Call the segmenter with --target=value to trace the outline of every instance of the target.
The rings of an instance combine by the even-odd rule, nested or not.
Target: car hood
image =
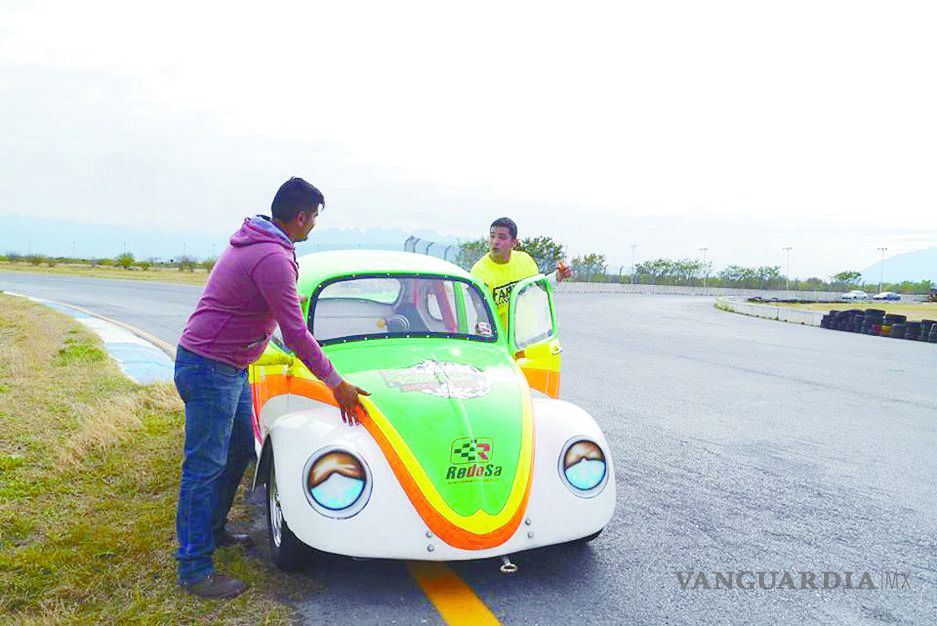
[[[421,342],[411,339],[331,346],[326,350],[338,371],[371,394],[365,402],[371,416],[364,423],[380,445],[405,491],[420,513],[437,535],[451,543],[465,544],[457,547],[488,547],[499,536],[512,532],[521,517],[529,489],[533,455],[533,418],[529,388],[523,374],[502,346],[459,340],[429,339]]]

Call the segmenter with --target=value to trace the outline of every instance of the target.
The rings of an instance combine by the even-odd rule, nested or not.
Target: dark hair
[[[490,228],[499,227],[503,227],[508,228],[511,235],[512,239],[517,239],[517,227],[515,222],[511,219],[507,217],[502,217],[495,220],[490,226]]]
[[[301,178],[293,177],[280,186],[271,205],[271,213],[273,218],[284,222],[291,222],[300,212],[320,212],[324,210],[325,203],[323,194],[317,188]]]

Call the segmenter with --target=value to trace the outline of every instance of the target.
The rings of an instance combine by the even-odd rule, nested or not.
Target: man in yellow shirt
[[[503,326],[507,327],[507,314],[510,295],[515,284],[526,278],[540,273],[538,266],[531,256],[525,252],[513,250],[518,243],[517,234],[517,227],[514,221],[506,216],[495,220],[490,226],[489,253],[484,256],[472,267],[471,274],[477,279],[485,283],[492,292],[495,305]],[[561,263],[550,277],[559,281],[570,277],[572,272]]]

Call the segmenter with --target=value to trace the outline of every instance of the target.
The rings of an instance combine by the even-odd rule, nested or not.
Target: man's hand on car
[[[353,385],[344,379],[341,384],[333,390],[333,394],[340,408],[343,422],[350,426],[354,426],[358,423],[356,413],[356,409],[360,407],[363,413],[367,416],[367,412],[362,404],[359,397],[360,395],[368,396],[372,394],[360,388]]]

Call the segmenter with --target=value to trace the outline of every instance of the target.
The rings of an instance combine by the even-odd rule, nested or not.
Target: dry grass
[[[123,376],[112,361],[103,357],[98,339],[65,315],[23,299],[0,296],[0,499],[0,612],[3,623],[45,626],[68,624],[292,624],[294,612],[280,602],[279,590],[296,585],[264,561],[252,558],[237,548],[220,549],[215,556],[222,570],[250,582],[251,590],[235,600],[203,601],[180,592],[175,582],[174,519],[182,441],[182,406],[171,385],[137,386]],[[244,501],[239,499],[234,517],[246,517]]]
[[[906,315],[908,320],[937,319],[937,303],[918,302],[906,303],[891,301],[852,301],[850,302],[840,302],[805,304],[790,304],[772,303],[772,306],[785,306],[798,309],[827,312],[831,310],[874,309],[883,310],[890,314]]]
[[[53,267],[43,265],[35,266],[29,263],[2,261],[0,265],[0,272],[21,272],[48,275],[74,276],[178,283],[187,284],[204,284],[208,274],[204,269],[198,268],[191,272],[187,271],[180,271],[174,268],[150,268],[145,271],[138,268],[130,270],[117,267],[92,266],[81,264],[58,264]]]

